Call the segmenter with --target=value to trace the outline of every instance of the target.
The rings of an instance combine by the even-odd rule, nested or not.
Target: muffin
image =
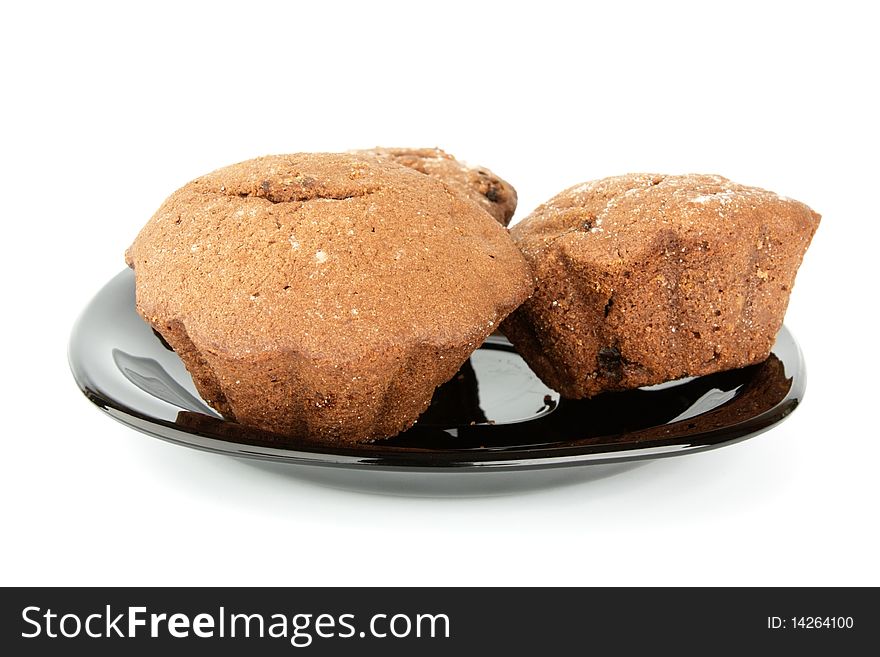
[[[324,443],[353,443],[391,436],[411,426],[428,405],[435,388],[453,376],[475,348],[531,292],[533,280],[525,262],[504,227],[438,179],[394,163],[354,154],[298,154],[263,157],[224,168],[192,181],[169,197],[145,226],[125,255],[135,272],[137,310],[179,354],[205,401],[229,419],[288,437]]]
[[[801,203],[761,189],[736,184],[720,176],[633,174],[589,182],[567,189],[541,206],[510,232],[533,269],[537,281],[534,295],[504,322],[501,329],[544,383],[570,398],[589,397],[608,390],[622,390],[749,365],[767,359],[783,318],[797,270],[821,217]]]
[[[437,148],[410,149],[404,148],[377,148],[352,152],[388,160],[437,178],[446,183],[450,189],[472,200],[485,210],[504,226],[508,225],[515,211],[517,204],[517,195],[515,189],[508,183],[487,169],[480,167],[472,167],[458,161],[451,155]]]

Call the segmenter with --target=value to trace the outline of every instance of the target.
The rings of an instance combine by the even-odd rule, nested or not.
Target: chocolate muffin
[[[798,267],[821,218],[804,204],[761,189],[739,185],[719,176],[632,174],[585,183],[563,191],[514,227],[510,233],[532,267],[538,283],[534,295],[504,322],[501,329],[543,381],[568,398],[584,398],[609,390],[627,389],[749,365],[766,359],[780,327]]]
[[[517,204],[517,195],[515,189],[508,183],[484,167],[472,167],[458,161],[451,155],[437,148],[408,149],[404,148],[377,148],[352,152],[373,156],[399,164],[437,178],[446,183],[450,189],[474,201],[504,226],[508,225],[515,211]]]
[[[139,234],[125,256],[136,275],[137,310],[181,356],[203,398],[227,418],[282,435],[311,441],[353,443],[391,436],[412,425],[429,403],[434,389],[452,376],[499,322],[531,293],[533,281],[527,265],[503,226],[434,177],[373,157],[345,154],[297,154],[264,157],[227,167],[193,180],[168,198]]]

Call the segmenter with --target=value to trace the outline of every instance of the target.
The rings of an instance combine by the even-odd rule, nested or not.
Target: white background
[[[879,584],[877,522],[880,439],[876,421],[878,364],[874,317],[878,227],[878,22],[863,3],[605,3],[597,7],[544,1],[525,3],[216,3],[4,4],[0,18],[2,170],[2,442],[0,584],[769,584]],[[492,497],[421,497],[382,493],[379,486],[328,483],[304,469],[272,470],[163,443],[111,421],[81,396],[68,370],[65,345],[74,319],[92,295],[123,266],[122,252],[167,194],[200,173],[263,153],[365,148],[376,145],[441,146],[460,158],[489,166],[519,188],[519,218],[570,183],[632,171],[717,173],[803,200],[825,216],[797,280],[786,321],[802,345],[810,372],[805,402],[788,421],[758,438],[710,453],[660,461],[595,478],[584,469],[559,474],[548,487],[505,485]]]

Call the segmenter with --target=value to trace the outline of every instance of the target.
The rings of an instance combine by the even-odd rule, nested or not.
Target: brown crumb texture
[[[180,355],[205,400],[228,418],[275,433],[318,442],[360,442],[394,435],[412,424],[429,403],[434,389],[453,375],[472,352],[531,291],[534,279],[504,227],[438,180],[394,163],[353,154],[295,154],[263,157],[221,169],[194,180],[170,196],[139,234],[125,256],[135,271],[137,310]]]
[[[517,195],[514,187],[486,168],[477,166],[469,166],[457,160],[451,155],[438,148],[377,148],[353,152],[393,162],[437,178],[447,184],[450,189],[475,202],[504,226],[508,225],[515,212],[517,204]]]
[[[821,217],[801,203],[758,188],[742,186],[715,175],[632,174],[575,185],[548,201],[510,231],[535,273],[537,286],[533,296],[505,321],[501,328],[542,380],[568,398],[584,398],[606,391],[627,389],[749,365],[766,359],[780,328],[798,268]]]

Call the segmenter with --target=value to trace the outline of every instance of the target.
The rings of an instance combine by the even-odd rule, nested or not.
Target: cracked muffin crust
[[[569,398],[589,397],[604,391],[628,389],[750,365],[767,359],[781,324],[798,267],[821,218],[804,204],[761,189],[739,185],[719,176],[631,174],[580,184],[561,192],[511,229],[511,235],[533,268],[537,283],[534,294],[502,324],[501,330],[545,383]]]
[[[228,418],[283,435],[320,442],[358,442],[395,435],[411,425],[429,404],[434,388],[452,377],[469,355],[531,291],[532,279],[525,261],[500,224],[438,180],[397,164],[353,154],[299,154],[262,157],[221,169],[194,180],[170,196],[142,230],[125,256],[135,273],[137,310],[181,356],[204,400]]]
[[[357,154],[369,155],[396,163],[437,178],[445,183],[453,190],[478,204],[504,226],[508,225],[515,212],[517,204],[517,195],[513,186],[484,167],[472,167],[458,161],[451,155],[438,148],[409,149],[405,148],[376,148],[353,152]]]

